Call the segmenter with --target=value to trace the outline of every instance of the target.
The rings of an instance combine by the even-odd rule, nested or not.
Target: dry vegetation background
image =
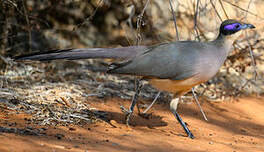
[[[108,62],[107,60],[54,61],[45,63],[39,62],[24,63],[11,61],[10,57],[17,55],[53,49],[64,48],[95,47],[117,47],[141,44],[148,45],[176,40],[173,18],[170,7],[169,0],[150,0],[147,6],[147,0],[89,0],[10,0],[1,0],[0,5],[0,109],[23,111],[34,115],[30,121],[40,124],[64,124],[90,122],[99,118],[105,118],[105,113],[94,109],[84,101],[89,100],[100,101],[112,97],[120,97],[126,99],[130,99],[134,92],[134,78],[127,76],[106,75],[102,72],[105,68]],[[197,1],[191,0],[172,0],[175,13],[180,40],[198,40],[205,41],[214,39],[218,33],[218,28],[222,20],[231,18],[254,24],[257,28],[252,31],[245,32],[234,44],[235,49],[215,78],[196,88],[201,101],[208,99],[212,101],[220,101],[234,97],[254,95],[258,96],[262,95],[264,90],[263,79],[264,65],[263,61],[264,31],[264,2],[260,0],[200,0],[197,7]],[[151,101],[158,91],[145,84],[140,97]],[[158,101],[167,102],[172,97],[164,91]],[[253,51],[254,61],[250,55],[249,50]],[[196,36],[195,23],[198,33],[199,37]],[[195,13],[197,11],[197,21],[195,22]]]

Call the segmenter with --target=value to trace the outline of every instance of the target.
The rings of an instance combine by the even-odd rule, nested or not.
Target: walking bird
[[[232,43],[239,35],[242,30],[255,28],[255,26],[251,24],[247,24],[233,19],[228,19],[221,23],[218,36],[215,40],[206,42],[190,41],[181,41],[166,43],[150,46],[133,46],[118,48],[89,48],[77,49],[55,50],[33,54],[26,55],[15,57],[15,60],[36,60],[43,61],[47,60],[66,59],[70,60],[94,58],[104,58],[125,59],[121,62],[113,63],[109,66],[107,73],[112,74],[123,74],[139,76],[149,81],[149,83],[158,89],[164,91],[172,92],[174,98],[170,103],[170,108],[172,112],[183,127],[189,138],[194,138],[194,136],[183,121],[177,112],[177,106],[179,101],[179,97],[190,91],[192,87],[207,81],[215,75],[223,64],[232,48]],[[136,103],[136,99],[132,101],[130,108],[127,111],[127,124]]]

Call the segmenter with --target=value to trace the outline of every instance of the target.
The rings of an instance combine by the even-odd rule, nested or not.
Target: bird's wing
[[[109,73],[124,74],[129,74],[143,76],[153,77],[165,79],[169,79],[180,80],[184,79],[189,78],[199,73],[200,72],[196,70],[195,66],[198,61],[200,56],[205,52],[203,51],[206,44],[198,42],[192,41],[180,41],[178,42],[163,44],[156,46],[150,48],[144,52],[136,56],[132,59],[122,63],[114,63],[111,67],[110,65]]]

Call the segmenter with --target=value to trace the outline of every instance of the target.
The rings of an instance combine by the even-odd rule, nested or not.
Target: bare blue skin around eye
[[[241,24],[239,23],[235,23],[227,25],[223,28],[226,30],[240,30],[241,28]],[[239,25],[239,26],[237,29],[236,26]]]

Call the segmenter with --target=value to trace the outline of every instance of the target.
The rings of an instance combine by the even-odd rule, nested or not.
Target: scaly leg
[[[181,118],[179,114],[178,114],[176,110],[177,110],[177,107],[179,102],[179,98],[177,98],[173,99],[170,103],[170,109],[176,118],[184,129],[188,136],[189,137],[193,139],[194,139],[194,136],[188,128],[185,123]]]
[[[192,93],[195,100],[198,106],[199,107],[202,114],[205,120],[208,121],[208,120],[201,106],[197,97],[195,93],[194,88],[192,88]],[[157,100],[161,92],[162,91],[159,91],[152,102],[142,113],[144,116],[148,111],[154,104]]]
[[[157,100],[161,92],[162,91],[159,91],[150,105],[144,110],[142,114],[146,114],[148,110],[152,107]]]
[[[208,120],[200,104],[198,99],[194,90],[194,88],[192,88],[192,93],[195,100],[198,106],[199,107],[202,114],[205,120],[208,121]]]
[[[129,124],[130,118],[132,114],[137,101],[138,96],[143,85],[141,85],[140,80],[136,80],[135,84],[136,90],[131,102],[129,109],[124,108],[126,107],[120,106],[120,107],[122,111],[126,114],[126,123],[129,127]]]

